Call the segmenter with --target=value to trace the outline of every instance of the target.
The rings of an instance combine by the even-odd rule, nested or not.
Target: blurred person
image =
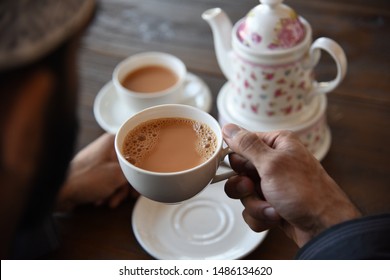
[[[104,134],[77,154],[73,159],[77,127],[76,105],[78,84],[77,80],[77,52],[81,35],[93,17],[95,9],[95,2],[91,0],[38,0],[34,1],[22,0],[9,0],[0,2],[0,123],[1,133],[0,202],[0,250],[2,259],[7,258],[26,259],[39,257],[58,246],[58,241],[52,221],[52,211],[69,211],[81,204],[107,205],[115,207],[129,196],[130,188],[120,169],[114,150],[114,135]]]
[[[240,199],[244,207],[243,218],[252,230],[259,232],[278,226],[301,248],[295,258],[302,259],[390,259],[390,214],[386,213],[364,217],[359,210],[331,177],[327,173],[316,158],[306,149],[297,136],[291,132],[281,131],[262,133],[250,132],[234,124],[228,124],[223,127],[224,140],[235,153],[230,155],[230,162],[237,175],[230,178],[225,185],[225,191],[228,196],[234,199]]]

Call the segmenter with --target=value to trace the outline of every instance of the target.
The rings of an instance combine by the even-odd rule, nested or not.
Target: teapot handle
[[[316,40],[312,45],[310,49],[310,63],[309,67],[314,68],[320,60],[321,50],[323,50],[329,53],[336,63],[337,69],[337,74],[334,80],[323,82],[313,81],[312,89],[308,97],[310,98],[314,96],[314,95],[327,93],[335,89],[341,82],[344,78],[347,70],[347,61],[346,56],[343,50],[338,43],[331,39],[323,37]]]

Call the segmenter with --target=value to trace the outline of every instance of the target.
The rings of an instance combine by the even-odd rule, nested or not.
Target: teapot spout
[[[218,8],[214,8],[207,10],[202,14],[202,18],[209,23],[213,34],[214,43],[215,51],[218,63],[223,73],[228,80],[231,80],[232,72],[231,62],[231,58],[230,53],[232,48],[231,41],[232,24],[226,13],[222,9]]]

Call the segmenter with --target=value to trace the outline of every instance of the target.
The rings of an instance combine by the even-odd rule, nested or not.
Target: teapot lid
[[[305,27],[296,12],[288,6],[283,4],[283,0],[260,0],[261,3],[252,9],[241,22],[236,34],[240,42],[254,51],[258,52],[289,49],[301,43],[305,37],[306,33]]]

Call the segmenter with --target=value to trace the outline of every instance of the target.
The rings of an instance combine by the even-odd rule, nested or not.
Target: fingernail
[[[268,219],[275,220],[279,219],[279,215],[273,207],[268,207],[263,210],[263,213]]]
[[[228,124],[224,126],[222,130],[223,133],[226,138],[232,138],[240,131],[240,127],[234,124]]]

